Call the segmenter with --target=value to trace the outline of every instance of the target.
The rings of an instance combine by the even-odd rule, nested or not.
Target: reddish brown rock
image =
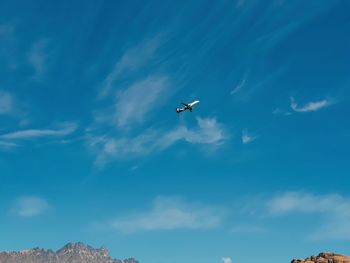
[[[294,259],[290,262],[293,263],[350,263],[350,256],[346,256],[329,252],[323,252],[325,253],[321,253],[317,256],[312,256],[308,258],[304,259]]]

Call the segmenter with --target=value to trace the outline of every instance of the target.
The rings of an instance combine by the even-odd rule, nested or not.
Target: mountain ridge
[[[312,256],[305,259],[294,259],[290,262],[293,263],[350,263],[350,256],[346,256],[344,255],[331,252],[321,252],[323,253],[318,253],[320,254],[316,256]]]
[[[99,248],[95,248],[80,242],[75,243],[68,243],[61,248],[54,252],[52,249],[45,249],[37,247],[31,249],[19,251],[0,252],[0,263],[139,263],[136,259],[132,258],[122,260],[118,259],[113,259],[110,255],[108,250],[104,247]]]
[[[45,249],[37,247],[30,249],[18,251],[14,251],[0,252],[0,263],[139,263],[136,259],[132,258],[121,260],[112,258],[107,248],[103,246],[99,248],[94,248],[81,242],[71,243],[66,244],[61,248],[55,251],[51,249]],[[331,252],[323,252],[315,256],[308,257],[304,259],[293,259],[290,263],[350,263],[350,256],[347,256]]]

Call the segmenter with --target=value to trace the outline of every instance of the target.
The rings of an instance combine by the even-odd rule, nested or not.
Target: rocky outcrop
[[[350,263],[350,257],[339,254],[337,254],[329,252],[323,252],[325,253],[321,253],[317,256],[312,256],[308,258],[304,259],[294,259],[290,262],[293,263]]]
[[[69,243],[63,247],[55,252],[51,250],[47,250],[39,248],[37,248],[16,252],[0,252],[0,263],[138,263],[138,261],[132,258],[124,260],[113,259],[111,258],[107,249],[103,247],[99,249],[93,248],[82,243]]]

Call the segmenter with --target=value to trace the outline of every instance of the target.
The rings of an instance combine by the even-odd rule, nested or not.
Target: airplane
[[[182,103],[184,102],[180,103],[185,106],[181,108],[176,108],[176,112],[179,113],[184,112],[182,111],[189,110],[191,113],[192,111],[195,106],[196,105],[201,101],[197,100],[195,101],[194,101],[190,103]]]

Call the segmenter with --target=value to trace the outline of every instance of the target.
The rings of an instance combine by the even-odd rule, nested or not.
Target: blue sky
[[[350,124],[347,117],[350,112],[349,2],[345,0],[313,1],[260,0],[214,1],[61,1],[56,3],[45,1],[4,1],[0,13],[0,178],[0,250],[19,250],[37,246],[56,249],[71,241],[81,241],[97,247],[106,245],[114,257],[123,258],[132,256],[143,262],[164,263],[195,262],[287,262],[295,257],[305,257],[323,251],[331,251],[350,254],[347,244],[350,234],[350,203],[349,184]],[[175,111],[181,101],[189,102],[196,99],[201,101],[196,110],[178,115]]]

